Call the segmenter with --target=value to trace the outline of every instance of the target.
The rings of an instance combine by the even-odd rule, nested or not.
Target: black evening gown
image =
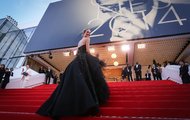
[[[78,48],[78,52],[76,57],[67,67],[64,73],[60,82],[60,83],[52,94],[44,104],[38,109],[37,113],[41,115],[54,117],[69,116],[77,116],[92,115],[96,115],[99,111],[99,105],[103,104],[108,100],[109,96],[109,89],[102,73],[99,59],[91,55],[86,52],[86,46],[84,45]]]

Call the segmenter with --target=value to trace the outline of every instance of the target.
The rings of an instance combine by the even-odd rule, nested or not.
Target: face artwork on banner
[[[186,34],[190,34],[190,13],[189,15],[190,7],[190,0],[76,0],[62,0],[64,1],[57,2],[50,4],[39,24],[33,36],[25,50],[25,53],[29,53],[37,51],[43,51],[64,48],[73,47],[77,46],[78,42],[81,38],[82,31],[87,28],[91,30],[91,44],[106,43],[117,41],[131,41],[140,39],[160,37],[177,35]],[[36,44],[40,41],[40,42],[44,44]]]
[[[96,28],[92,33],[96,31],[102,27],[107,20],[109,29],[111,33],[110,41],[127,40],[142,38],[159,36],[166,35],[174,34],[178,34],[182,31],[185,32],[189,32],[190,29],[186,27],[185,26],[190,24],[189,22],[189,18],[188,11],[184,15],[184,10],[182,6],[189,6],[190,2],[190,1],[186,0],[93,0],[91,1],[92,5],[97,6],[97,17],[91,20],[90,20],[88,24],[90,24],[95,21],[98,21],[103,23],[96,27]],[[168,26],[173,26],[177,28],[183,28],[181,29],[176,29],[168,28]]]

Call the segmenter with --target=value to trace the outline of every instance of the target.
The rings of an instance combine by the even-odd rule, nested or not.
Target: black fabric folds
[[[77,116],[92,115],[96,115],[99,111],[99,105],[100,105],[106,102],[109,97],[109,89],[104,78],[103,74],[101,70],[101,66],[98,58],[95,57],[91,55],[86,52],[86,47],[87,46],[83,45],[78,50],[77,56],[76,57],[67,67],[60,82],[60,83],[52,94],[44,104],[40,107],[36,113],[40,114],[41,115],[54,117],[69,116]]]

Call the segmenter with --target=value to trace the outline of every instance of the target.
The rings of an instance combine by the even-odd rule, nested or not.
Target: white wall
[[[171,80],[180,84],[182,84],[182,81],[180,76],[179,75],[179,70],[180,66],[178,65],[167,65],[166,67],[162,69],[162,78],[165,79],[165,80],[169,78],[169,80]],[[190,65],[189,67],[189,75],[190,73]]]
[[[31,69],[29,69],[30,71],[30,75],[28,81],[25,82],[24,88],[30,88],[35,86],[42,85],[44,83],[45,79],[45,74],[40,74],[37,72]],[[13,78],[11,75],[10,80],[11,81],[7,84],[6,89],[13,88],[22,88],[22,86],[23,80],[21,80],[22,76],[21,74],[23,67],[26,71],[26,67],[24,66],[23,66],[19,68],[15,68],[13,72],[14,73]],[[51,82],[52,84],[52,79]]]

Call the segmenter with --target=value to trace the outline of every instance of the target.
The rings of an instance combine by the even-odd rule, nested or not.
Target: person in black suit
[[[154,80],[158,80],[158,69],[156,64],[153,64],[152,67],[151,71],[152,71],[153,78]]]
[[[121,76],[123,81],[126,80],[127,73],[126,72],[125,68],[123,66]]]
[[[141,66],[137,61],[134,67],[134,70],[136,75],[136,79],[137,81],[142,79],[142,75]]]
[[[128,64],[127,65],[125,68],[126,73],[129,81],[133,81],[132,74],[132,69],[131,71],[132,67]]]
[[[53,74],[52,70],[51,70],[49,66],[48,69],[46,72],[46,79],[45,84],[50,84],[50,79],[52,78]]]
[[[42,66],[40,67],[38,72],[41,73],[45,73],[44,68]]]
[[[10,79],[11,72],[10,71],[7,67],[5,70],[5,74],[4,79],[2,82],[1,88],[4,89],[5,89],[7,84],[9,83]]]
[[[189,65],[185,65],[184,61],[180,61],[179,64],[180,64],[179,73],[180,71],[180,76],[182,80],[183,84],[185,84],[190,83],[190,76],[188,72],[189,71],[188,66]]]
[[[64,81],[63,77],[64,71],[61,71],[59,75],[59,81],[64,83]]]
[[[145,79],[147,80],[151,80],[151,74],[148,69],[147,72],[145,74]]]
[[[161,64],[158,63],[157,66],[158,66],[157,69],[158,69],[157,76],[158,80],[162,80],[162,71]]]
[[[57,74],[54,74],[53,79],[53,84],[57,84],[58,77]]]
[[[11,68],[10,67],[11,76],[14,76],[13,70],[15,69]]]
[[[153,76],[154,81],[155,80],[158,80],[158,67],[156,62],[153,58],[153,63],[151,71]]]
[[[5,74],[5,65],[4,64],[0,64],[0,84],[1,84],[3,77]]]

